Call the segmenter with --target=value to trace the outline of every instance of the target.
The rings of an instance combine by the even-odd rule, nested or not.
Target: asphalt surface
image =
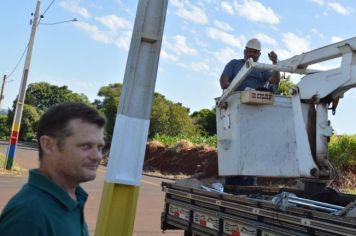
[[[160,219],[164,204],[164,194],[161,190],[161,185],[162,179],[148,176],[143,176],[141,183],[139,198],[137,208],[133,235],[141,236],[154,235],[184,235],[183,231],[170,230],[163,233],[160,228]],[[93,181],[86,183],[82,185],[89,194],[89,197],[85,209],[85,217],[90,231],[90,235],[94,235],[96,223],[101,197],[102,190],[106,168],[104,166],[100,166],[98,170],[97,178]],[[4,176],[0,175],[0,212],[2,210],[9,199],[20,189],[23,184],[27,182],[28,172],[27,172],[22,176]],[[28,169],[37,168],[38,165],[37,150],[32,148],[18,146],[15,161],[22,167],[28,170]],[[0,153],[5,153],[6,146],[0,144]]]

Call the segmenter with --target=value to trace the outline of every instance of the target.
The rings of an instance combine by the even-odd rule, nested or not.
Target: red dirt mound
[[[155,144],[148,143],[146,147],[146,154],[144,164],[144,171],[149,172],[159,172],[165,175],[195,175],[199,174],[199,177],[218,177],[218,172],[217,153],[215,149],[204,146],[195,146],[186,141],[182,141],[175,147],[170,148]]]
[[[352,165],[354,166],[349,166],[347,167],[343,170],[338,170],[339,177],[332,183],[334,184],[340,188],[345,189],[350,189],[348,188],[355,189],[356,187],[356,165]]]

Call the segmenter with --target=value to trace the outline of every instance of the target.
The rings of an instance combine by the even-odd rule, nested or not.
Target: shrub
[[[334,135],[333,137],[332,135],[329,145],[329,158],[331,162],[337,166],[344,168],[348,166],[356,165],[356,135],[351,136],[345,135]]]

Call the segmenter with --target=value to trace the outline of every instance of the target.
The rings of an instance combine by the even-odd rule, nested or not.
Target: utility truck
[[[335,177],[336,172],[328,158],[328,142],[333,130],[328,119],[328,110],[331,109],[334,114],[339,99],[350,89],[356,87],[356,37],[297,55],[273,65],[254,62],[249,58],[230,85],[216,101],[216,112],[218,148],[218,171],[220,177],[235,176],[249,176],[296,179],[303,183],[301,187],[240,186],[227,185],[218,180],[183,181],[172,183],[162,182],[162,188],[165,193],[165,204],[161,220],[162,231],[169,229],[182,229],[185,235],[261,235],[265,236],[286,235],[356,235],[356,196],[339,192],[325,186]],[[302,74],[302,78],[291,91],[291,96],[280,96],[264,91],[244,91],[240,92],[234,91],[253,69],[263,69]],[[340,62],[339,67],[323,71],[310,69],[310,65],[324,62],[338,58]]]

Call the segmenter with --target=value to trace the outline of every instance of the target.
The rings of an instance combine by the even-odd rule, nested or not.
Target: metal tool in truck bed
[[[284,177],[301,179],[306,183],[303,191],[290,189],[286,194],[282,189],[254,186],[249,187],[225,186],[225,193],[211,192],[201,189],[176,184],[162,183],[166,195],[164,212],[162,214],[162,230],[175,228],[184,230],[186,235],[343,235],[356,235],[356,223],[355,196],[324,189],[326,182],[333,178],[335,172],[329,161],[327,146],[329,138],[332,134],[332,129],[328,120],[328,110],[331,103],[334,114],[338,99],[349,89],[356,87],[356,37],[298,55],[274,65],[253,62],[249,59],[220,98],[216,99],[216,110],[218,149],[218,168],[220,176],[240,176]],[[234,92],[253,68],[258,69],[266,69],[303,74],[303,78],[293,89],[291,97],[275,96],[271,94],[257,91]],[[340,67],[324,71],[310,70],[308,66],[340,57]],[[317,198],[319,191],[324,194],[322,198]]]

